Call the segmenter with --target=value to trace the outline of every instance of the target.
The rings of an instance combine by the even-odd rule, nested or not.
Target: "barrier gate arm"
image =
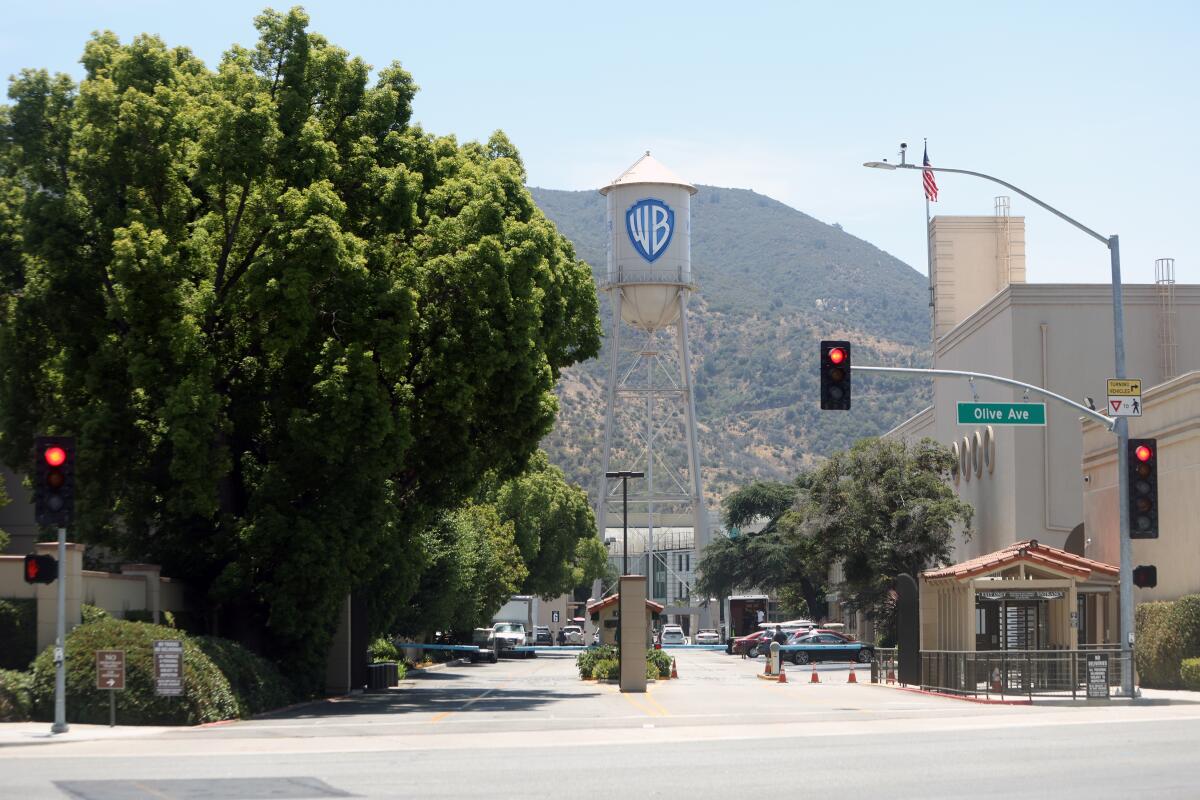
[[[966,371],[918,368],[861,366],[851,365],[851,372],[866,372],[961,377],[984,380],[1017,387],[1056,400],[1069,406],[1103,425],[1112,434],[1118,418],[1107,416],[1085,406],[1044,388],[1012,379],[990,374]]]

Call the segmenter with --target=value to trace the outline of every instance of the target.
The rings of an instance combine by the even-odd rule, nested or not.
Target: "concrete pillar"
[[[83,562],[84,544],[67,542],[65,562],[58,565],[58,580],[65,581],[65,627],[67,634],[82,622],[81,609],[83,601]],[[46,648],[54,645],[57,632],[57,598],[58,586],[57,582],[48,584],[37,584],[36,589],[37,611],[37,648],[39,652]],[[37,554],[58,557],[58,541],[36,543],[35,549]]]
[[[619,600],[622,609],[618,623],[620,627],[620,651],[621,657],[620,692],[645,693],[647,684],[646,675],[646,645],[648,633],[646,608],[647,586],[646,577],[634,575],[620,577]]]
[[[339,611],[337,628],[327,655],[326,678],[326,692],[331,695],[344,695],[351,691],[352,663],[351,638],[351,599],[347,595]]]
[[[121,574],[142,577],[145,581],[145,593],[144,608],[151,612],[153,623],[160,624],[161,596],[161,567],[153,564],[123,564],[120,568]]]

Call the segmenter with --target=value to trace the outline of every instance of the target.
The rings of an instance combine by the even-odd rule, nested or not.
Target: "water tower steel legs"
[[[598,480],[598,491],[596,505],[596,518],[600,541],[607,548],[605,540],[609,489],[608,480],[605,476],[611,469],[610,460],[616,391],[618,380],[617,373],[620,349],[620,333],[622,314],[622,291],[618,288],[609,293],[612,300],[612,325],[609,343],[609,372],[606,394],[604,437],[601,468]],[[602,593],[601,580],[597,579],[593,584],[591,596],[599,601]]]
[[[689,292],[681,290],[679,302],[681,307],[677,330],[681,386],[684,390],[689,471],[691,480],[694,526],[694,547],[698,560],[709,542],[709,534],[703,488],[696,431],[696,418],[693,376],[690,361],[687,304]],[[701,598],[699,628],[711,627],[709,610],[705,598]],[[691,599],[690,604],[694,605],[695,600]]]

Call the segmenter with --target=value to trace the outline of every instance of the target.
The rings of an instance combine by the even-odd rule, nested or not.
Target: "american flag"
[[[928,168],[931,167],[926,144],[924,152],[923,166],[926,168],[923,171],[923,182],[925,195],[928,201],[937,202],[938,189],[933,170]]]

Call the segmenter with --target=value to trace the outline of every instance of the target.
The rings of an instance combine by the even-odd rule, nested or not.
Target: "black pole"
[[[623,495],[623,574],[629,574],[628,567],[628,517],[627,494],[627,485],[628,475],[622,475]]]

